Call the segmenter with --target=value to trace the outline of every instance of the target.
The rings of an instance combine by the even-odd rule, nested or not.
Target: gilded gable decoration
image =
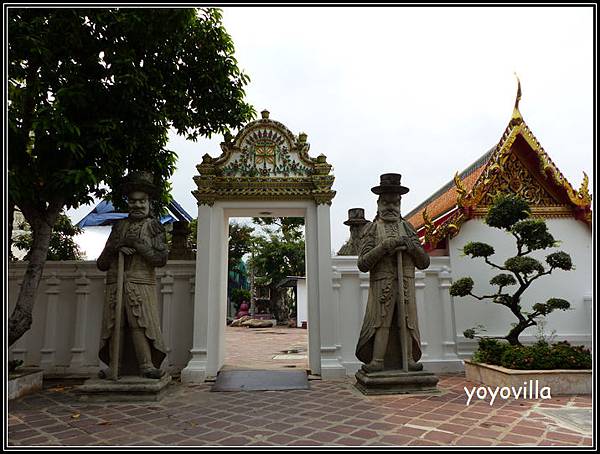
[[[543,217],[573,217],[591,225],[591,206],[592,198],[589,192],[589,179],[585,173],[579,190],[574,189],[552,161],[523,119],[519,109],[519,103],[522,94],[520,81],[517,76],[518,85],[516,99],[511,118],[497,145],[461,175],[456,173],[453,179],[454,186],[446,186],[407,216],[427,245],[433,247],[446,237],[454,237],[459,231],[462,224],[470,218],[484,216],[496,195],[500,193],[512,193],[520,195],[530,203],[533,215]],[[434,207],[433,213],[430,207]]]
[[[256,200],[307,199],[315,200],[317,204],[330,204],[336,192],[331,189],[335,178],[331,173],[332,168],[323,154],[313,159],[308,153],[310,146],[307,142],[307,135],[301,132],[297,137],[282,123],[269,119],[269,112],[265,110],[261,113],[263,117],[246,125],[234,138],[227,136],[221,145],[222,153],[218,158],[213,158],[206,154],[197,168],[200,174],[194,178],[198,189],[192,192],[200,204],[212,205],[215,200],[240,199]]]

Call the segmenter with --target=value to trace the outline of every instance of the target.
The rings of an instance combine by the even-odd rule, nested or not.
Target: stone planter
[[[33,368],[21,368],[9,374],[8,398],[11,400],[42,390],[43,378],[43,372],[41,369]]]
[[[492,387],[521,387],[525,386],[529,387],[530,383],[539,388],[550,387],[552,397],[558,395],[591,394],[592,382],[592,370],[521,370],[509,369],[499,366],[482,363],[475,363],[469,360],[464,360],[466,379],[470,381],[483,384]]]

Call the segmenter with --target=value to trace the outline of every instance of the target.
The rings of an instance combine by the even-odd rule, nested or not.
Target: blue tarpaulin
[[[113,204],[109,201],[103,200],[86,216],[76,224],[81,228],[95,226],[106,226],[111,225],[117,220],[128,217],[128,213],[116,212]],[[176,202],[172,200],[167,207],[171,214],[164,216],[162,216],[160,220],[161,224],[171,223],[177,221],[186,221],[188,222],[192,220],[191,216]]]

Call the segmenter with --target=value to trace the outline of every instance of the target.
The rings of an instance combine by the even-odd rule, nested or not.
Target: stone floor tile
[[[211,393],[211,383],[184,386],[176,381],[169,387],[162,401],[154,403],[110,403],[94,404],[78,402],[72,388],[51,384],[35,395],[9,402],[8,441],[10,446],[180,446],[264,446],[365,446],[373,447],[414,446],[518,446],[525,443],[543,446],[591,446],[591,436],[558,425],[555,420],[539,412],[550,405],[554,408],[591,408],[591,398],[587,396],[558,397],[549,402],[527,401],[502,401],[490,406],[488,401],[474,401],[467,407],[464,386],[475,386],[456,374],[440,376],[439,387],[444,393],[439,395],[410,395],[364,396],[354,388],[355,379],[351,377],[337,380],[310,380],[310,390],[224,393]],[[306,330],[293,330],[294,342],[285,341],[286,336],[276,336],[268,348],[283,350],[306,340]],[[255,361],[262,366],[268,362],[259,348],[247,358],[239,357],[241,361]],[[253,343],[272,334],[253,334],[244,328],[235,334],[239,339],[254,335]],[[228,356],[226,363],[235,364]]]
[[[328,443],[340,438],[341,435],[337,433],[326,431],[317,431],[319,432],[314,432],[314,433],[307,436],[307,438],[318,441],[324,443]]]
[[[380,435],[378,433],[372,430],[362,429],[360,429],[349,434],[353,437],[363,439],[371,439],[376,438]]]
[[[407,435],[384,435],[380,440],[380,442],[391,445],[396,446],[405,446],[415,440],[415,438]]]
[[[344,436],[340,438],[339,438],[334,442],[336,445],[349,446],[361,446],[365,444],[366,443],[364,439],[360,439],[351,437]]]
[[[453,442],[453,445],[462,446],[490,446],[494,444],[494,440],[477,438],[475,437],[465,436],[459,438]]]

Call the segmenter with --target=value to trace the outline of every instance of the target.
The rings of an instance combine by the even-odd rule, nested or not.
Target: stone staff
[[[113,336],[113,342],[111,356],[111,363],[112,379],[116,381],[118,378],[118,373],[120,354],[119,350],[120,342],[120,327],[121,323],[122,309],[124,274],[124,254],[119,250],[118,257],[117,282],[115,312],[115,322]]]
[[[404,284],[403,273],[402,252],[407,248],[402,247],[398,249],[397,258],[397,263],[398,285],[399,298],[400,326],[401,345],[402,353],[402,365],[403,371],[408,372],[408,347],[407,343],[409,340],[407,334],[407,329],[406,322],[407,324],[406,310],[404,298]]]

